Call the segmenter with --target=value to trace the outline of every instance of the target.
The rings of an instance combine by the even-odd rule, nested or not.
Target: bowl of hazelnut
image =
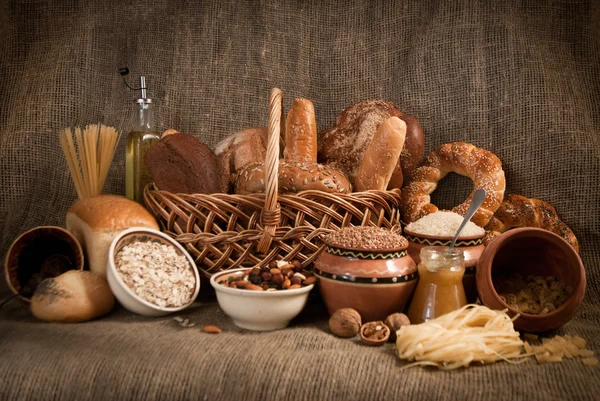
[[[516,330],[528,332],[542,332],[557,329],[570,320],[575,314],[582,302],[586,286],[586,279],[584,266],[578,254],[572,246],[559,236],[544,229],[527,227],[512,229],[493,239],[485,249],[477,265],[477,289],[482,303],[490,308],[499,310],[508,309],[510,315],[519,315],[513,324]]]
[[[314,263],[315,274],[318,278],[320,292],[330,315],[343,308],[356,309],[365,321],[381,321],[394,312],[401,312],[414,291],[418,277],[416,264],[407,252],[408,242],[397,231],[378,227],[355,226],[342,228],[322,237],[324,249]]]
[[[420,262],[420,252],[423,247],[432,246],[450,246],[454,237],[464,217],[454,212],[441,210],[425,216],[404,226],[404,235],[409,242],[408,252],[418,265]],[[485,230],[472,222],[468,222],[455,243],[455,248],[461,250],[464,256],[465,272],[463,282],[468,303],[475,303],[477,298],[476,281],[476,269],[477,263],[485,247],[484,244]]]
[[[210,282],[215,291],[218,303],[221,308],[233,321],[236,326],[245,329],[257,331],[269,331],[282,329],[288,326],[293,318],[300,314],[306,304],[310,292],[314,287],[316,279],[312,272],[304,271],[298,261],[275,261],[266,266],[228,270],[215,274],[211,277]]]

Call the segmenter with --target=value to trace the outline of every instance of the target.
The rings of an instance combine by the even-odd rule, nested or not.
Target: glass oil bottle
[[[126,146],[126,196],[130,199],[134,200],[142,204],[144,203],[143,195],[144,187],[151,182],[151,178],[144,161],[144,155],[149,148],[160,139],[160,134],[156,130],[154,124],[154,113],[152,100],[146,96],[146,91],[145,76],[140,76],[140,88],[141,94],[140,98],[135,99],[136,108],[131,127],[127,135]]]

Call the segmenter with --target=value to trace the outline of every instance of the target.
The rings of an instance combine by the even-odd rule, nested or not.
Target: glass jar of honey
[[[463,281],[465,269],[463,252],[455,248],[451,252],[448,246],[429,246],[421,248],[420,255],[420,262],[418,266],[419,276],[419,281],[407,313],[411,323],[415,324],[422,323],[458,309],[467,304]]]

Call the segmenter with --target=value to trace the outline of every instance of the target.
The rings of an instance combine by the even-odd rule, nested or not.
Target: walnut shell
[[[356,336],[360,329],[362,321],[359,313],[355,310],[351,308],[343,308],[336,311],[329,319],[329,328],[336,336],[348,338]]]
[[[405,314],[401,313],[395,313],[390,315],[385,319],[384,323],[390,330],[390,341],[396,341],[396,333],[401,327],[406,325],[410,325],[410,320]]]
[[[361,327],[360,331],[361,339],[364,344],[374,346],[380,346],[387,342],[390,336],[390,331],[389,327],[385,325],[382,321],[375,321],[366,323]]]

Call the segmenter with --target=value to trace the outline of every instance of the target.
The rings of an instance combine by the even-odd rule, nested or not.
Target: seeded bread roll
[[[175,133],[163,137],[156,143],[149,148],[144,157],[145,163],[154,183],[159,189],[175,193],[184,193],[188,194],[201,193],[207,194],[227,192],[229,178],[216,155],[209,147],[193,135],[180,133]]]
[[[423,154],[424,148],[424,136],[422,128],[415,118],[402,112],[392,103],[380,100],[363,100],[350,105],[339,114],[333,127],[319,134],[319,162],[333,164],[340,168],[349,178],[354,186],[365,153],[380,124],[389,117],[396,116],[403,120],[407,126],[406,139],[395,169],[391,176],[388,188],[399,188],[415,169]]]
[[[406,123],[397,117],[394,116],[387,119],[380,124],[370,144],[365,152],[355,183],[354,189],[357,191],[376,190],[385,190],[388,186],[391,177],[395,169],[402,150],[404,145],[406,134]]]
[[[317,162],[317,134],[315,113],[313,103],[309,100],[301,98],[297,98],[293,102],[287,116],[286,122],[284,159],[300,162]]]
[[[331,193],[347,193],[351,192],[351,185],[347,178],[340,170],[317,163],[311,163],[295,162],[287,160],[279,160],[278,183],[278,192],[283,194],[286,193],[295,193],[306,190],[319,190]],[[246,167],[240,171],[237,177],[235,187],[235,192],[239,194],[262,193],[265,191],[265,167],[264,163],[256,163]]]

